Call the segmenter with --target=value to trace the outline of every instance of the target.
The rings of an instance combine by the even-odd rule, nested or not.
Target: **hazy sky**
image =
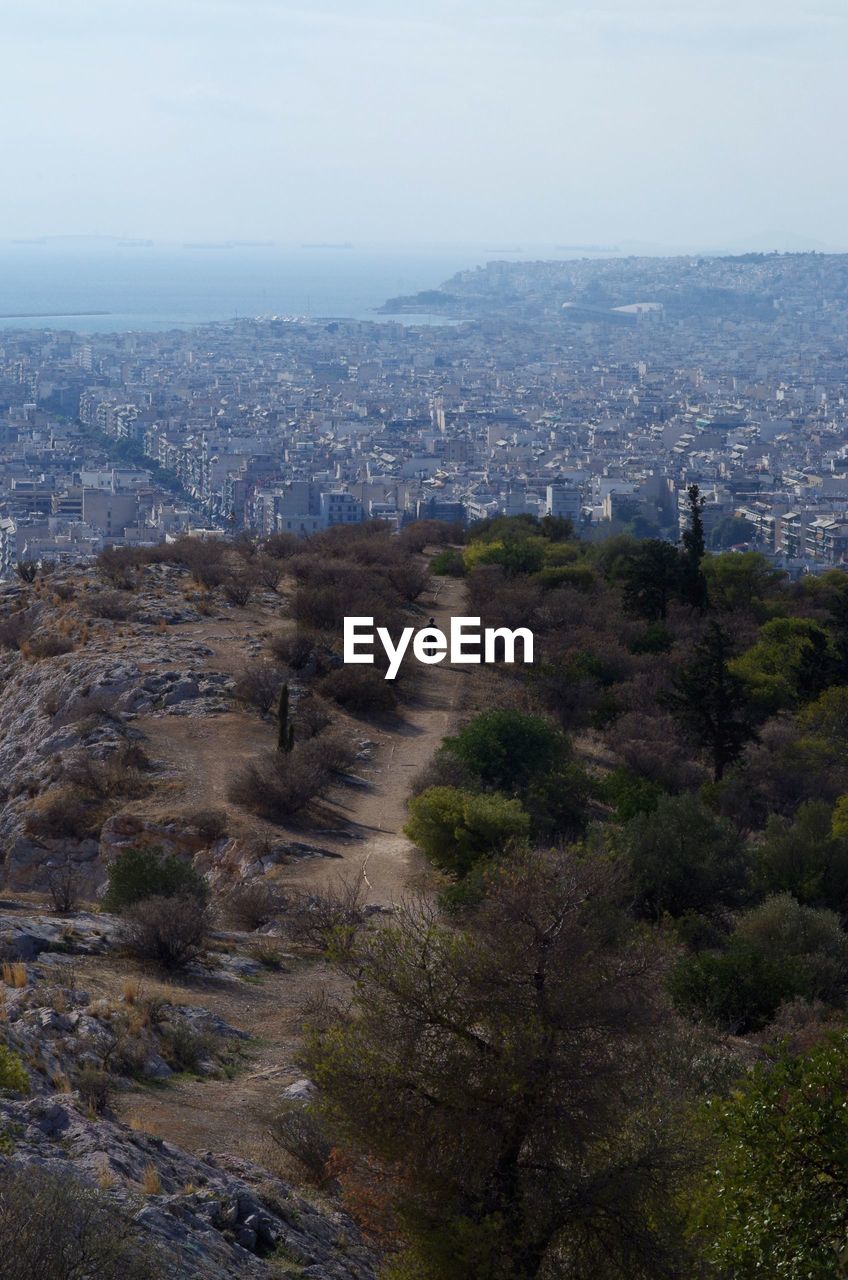
[[[848,103],[848,6],[844,0],[646,0],[642,3],[573,0],[292,0],[0,0],[0,101],[3,129],[0,237],[93,232],[180,239],[241,238],[509,244],[650,241],[658,244],[840,247],[848,244],[848,177],[843,142]]]

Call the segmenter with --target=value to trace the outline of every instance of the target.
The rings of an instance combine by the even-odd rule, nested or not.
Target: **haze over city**
[[[457,243],[619,245],[652,251],[843,248],[848,183],[827,125],[846,116],[845,64],[847,14],[836,0],[802,6],[760,0],[596,6],[577,0],[436,0],[426,6],[403,0],[324,0],[315,8],[283,0],[30,0],[24,7],[6,2],[3,11],[1,99],[6,120],[26,123],[5,131],[6,174],[0,238],[107,234],[172,239],[272,238],[280,242]]]

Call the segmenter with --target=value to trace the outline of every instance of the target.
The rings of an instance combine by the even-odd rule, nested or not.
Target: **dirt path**
[[[138,1090],[124,1096],[118,1105],[123,1118],[194,1151],[231,1150],[285,1173],[294,1173],[268,1136],[269,1121],[279,1106],[282,1089],[299,1075],[294,1064],[304,1003],[336,980],[323,964],[293,967],[290,973],[269,973],[258,982],[179,988],[179,1000],[205,1006],[255,1038],[249,1049],[251,1064],[232,1081],[181,1080],[164,1088]],[[286,869],[285,881],[314,887],[330,881],[344,866],[355,873],[364,865],[369,902],[387,905],[404,895],[420,868],[416,853],[402,832],[410,781],[425,766],[455,722],[469,668],[453,668],[446,662],[423,669],[415,704],[405,709],[403,723],[395,730],[377,731],[363,722],[362,734],[377,745],[367,776],[372,784],[368,790],[346,789],[337,807],[359,840],[320,839],[340,854],[341,860],[310,860]],[[155,752],[164,751],[177,768],[203,769],[203,782],[192,802],[225,805],[223,790],[236,751],[251,751],[263,744],[269,728],[256,719],[236,713],[205,722],[171,720],[163,729],[161,719],[147,725]],[[447,632],[451,615],[463,612],[463,585],[450,578],[421,604]],[[91,984],[106,981],[91,965]]]

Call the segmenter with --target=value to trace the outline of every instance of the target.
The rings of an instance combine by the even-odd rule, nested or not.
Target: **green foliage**
[[[635,900],[641,914],[656,921],[666,914],[676,917],[690,911],[704,913],[737,904],[745,891],[749,876],[748,862],[742,840],[728,824],[713,815],[696,796],[686,793],[679,796],[655,795],[652,809],[638,813],[628,822],[621,835],[621,845],[633,869]]]
[[[584,564],[563,564],[561,565],[547,565],[534,575],[534,581],[547,590],[559,587],[567,586],[583,591],[589,591],[594,586],[596,579],[590,567]]]
[[[673,646],[673,636],[662,622],[652,622],[643,631],[634,637],[630,645],[630,652],[634,654],[660,654],[669,652]]]
[[[789,1280],[832,1280],[844,1274],[848,1255],[848,1107],[848,1036],[841,1033],[801,1057],[783,1056],[778,1062],[758,1065],[730,1098],[713,1100],[705,1110],[705,1129],[714,1146],[704,1175],[692,1198],[691,1229],[706,1258],[719,1274],[739,1280],[758,1280],[766,1276],[784,1276]]]
[[[798,808],[793,821],[779,815],[772,815],[767,824],[763,843],[758,851],[758,879],[764,893],[787,892],[804,905],[828,907],[844,915],[848,907],[848,827],[840,831],[840,820],[827,803],[820,801],[807,801]]]
[[[706,1018],[735,1033],[759,1029],[771,1019],[781,1003],[799,997],[839,1004],[844,998],[848,976],[848,941],[834,912],[801,906],[788,894],[780,894],[742,916],[724,951],[708,952],[682,959],[673,972],[670,985],[674,1000],[685,1013]]]
[[[484,785],[512,793],[519,793],[534,779],[550,772],[569,755],[568,743],[563,734],[542,717],[507,709],[499,709],[478,715],[456,735],[445,740],[445,749],[467,765],[481,780]]]
[[[613,808],[615,822],[626,823],[638,815],[654,812],[659,800],[665,793],[659,784],[648,779],[641,777],[624,766],[614,770],[604,779],[601,789],[602,799]]]
[[[702,514],[705,500],[697,484],[692,484],[687,490],[689,509],[689,526],[682,535],[681,572],[681,595],[686,602],[702,611],[706,608],[708,600],[707,585],[702,566],[705,554],[705,540]]]
[[[530,831],[530,818],[519,801],[499,795],[479,794],[445,786],[429,788],[410,802],[410,817],[404,831],[440,869],[463,878],[480,859],[489,858],[528,838]]]
[[[466,570],[463,554],[455,548],[445,548],[434,556],[431,562],[431,571],[434,575],[443,576],[464,577]]]
[[[696,644],[693,661],[679,673],[673,682],[673,689],[666,697],[666,703],[679,722],[711,756],[715,782],[721,780],[728,765],[738,758],[746,744],[757,739],[742,678],[729,667],[729,643],[726,633],[717,623],[711,622],[703,639]]]
[[[544,565],[544,540],[540,537],[533,538],[510,538],[506,540],[484,541],[472,541],[466,549],[464,556],[465,570],[470,571],[481,565],[500,565],[508,577],[538,573]]]
[[[799,715],[799,724],[806,733],[823,741],[835,759],[848,763],[848,687],[838,686],[826,689],[816,700],[803,708]]]
[[[713,528],[710,538],[710,544],[713,549],[725,549],[740,543],[752,541],[756,533],[754,525],[746,518],[732,515],[728,515],[719,520]]]
[[[640,543],[634,553],[624,561],[621,574],[625,607],[630,613],[650,621],[666,619],[669,603],[681,587],[683,570],[680,554],[675,546],[662,540],[655,539]]]
[[[767,599],[774,594],[786,577],[781,571],[773,569],[765,557],[755,552],[706,556],[703,566],[711,607],[727,611],[751,609],[761,609]]]
[[[0,1044],[0,1090],[5,1090],[28,1094],[30,1090],[29,1077],[22,1061],[18,1055],[5,1045]]]
[[[121,913],[140,901],[154,897],[188,896],[205,903],[209,890],[206,880],[188,863],[158,849],[142,849],[131,847],[122,850],[113,858],[107,869],[108,883],[103,902],[104,910]]]
[[[796,706],[799,701],[818,696],[826,686],[833,673],[834,656],[830,648],[827,632],[817,623],[807,618],[784,617],[772,619],[761,628],[757,642],[731,663],[731,671],[744,682],[749,698],[765,716]]]
[[[385,926],[363,937],[347,968],[354,980],[353,1007],[313,1028],[303,1066],[318,1086],[319,1107],[335,1144],[353,1152],[400,1227],[407,1249],[391,1274],[409,1280],[527,1280],[566,1275],[572,1280],[646,1280],[691,1273],[682,1255],[673,1192],[692,1159],[682,1108],[690,1095],[689,1058],[664,1010],[659,949],[624,915],[615,867],[566,853],[532,854],[492,868],[481,905],[454,928],[427,911],[401,908]]]

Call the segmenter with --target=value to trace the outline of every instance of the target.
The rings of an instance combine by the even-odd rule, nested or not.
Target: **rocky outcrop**
[[[58,1094],[23,1101],[0,1099],[0,1131],[9,1136],[13,1150],[0,1163],[24,1164],[35,1161],[52,1171],[69,1173],[103,1187],[130,1213],[139,1227],[159,1246],[179,1280],[244,1280],[248,1277],[307,1277],[316,1280],[376,1280],[378,1259],[374,1251],[364,1245],[353,1223],[342,1213],[317,1207],[259,1167],[235,1157],[210,1153],[195,1157],[161,1139],[132,1130],[112,1120],[87,1116],[73,1095]],[[273,1269],[262,1259],[274,1255]],[[155,1194],[143,1189],[158,1186]]]

